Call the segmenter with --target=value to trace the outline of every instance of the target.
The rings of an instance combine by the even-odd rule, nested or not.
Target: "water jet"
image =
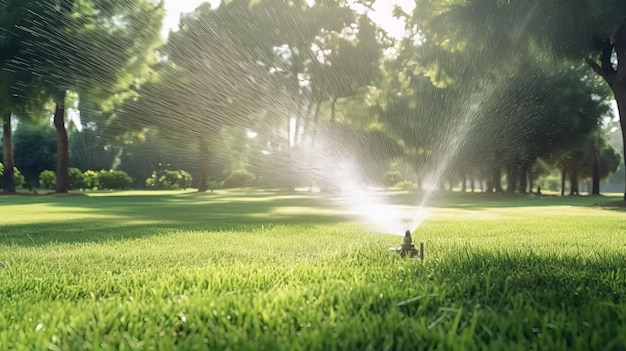
[[[420,241],[419,248],[420,249],[416,249],[412,239],[410,230],[406,230],[402,245],[398,247],[393,247],[388,250],[398,253],[401,257],[418,258],[423,261],[424,257],[424,243]]]

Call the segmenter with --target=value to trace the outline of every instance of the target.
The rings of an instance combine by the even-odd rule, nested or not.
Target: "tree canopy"
[[[626,108],[626,83],[620,63],[626,55],[626,6],[623,1],[607,0],[510,2],[499,0],[417,0],[411,14],[397,7],[394,14],[406,22],[406,36],[396,39],[386,34],[384,23],[374,22],[372,3],[335,1],[232,0],[212,7],[208,2],[181,17],[179,29],[170,33],[166,44],[158,37],[164,10],[162,2],[106,0],[4,1],[0,23],[1,33],[0,110],[9,132],[11,116],[22,122],[34,114],[32,105],[42,106],[47,98],[55,105],[52,117],[57,133],[57,192],[68,191],[68,165],[126,167],[134,155],[153,152],[145,167],[155,168],[159,164],[178,164],[194,171],[195,184],[202,192],[210,188],[210,181],[251,170],[270,184],[287,187],[345,182],[337,177],[375,184],[387,184],[391,173],[401,171],[401,178],[419,184],[479,186],[485,191],[530,192],[541,174],[552,172],[568,179],[573,194],[579,179],[594,179],[590,192],[599,193],[599,181],[617,170],[616,153],[603,139],[604,122],[612,117],[611,103],[615,100],[621,122]],[[69,141],[66,105],[81,113],[90,126]],[[143,177],[158,169],[146,169],[135,173]],[[10,140],[5,129],[5,151]],[[181,162],[172,161],[173,155],[180,155]],[[345,177],[347,171],[359,176]]]

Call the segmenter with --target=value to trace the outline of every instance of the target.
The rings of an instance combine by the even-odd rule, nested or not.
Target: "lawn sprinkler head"
[[[419,250],[415,248],[414,244],[412,239],[410,230],[406,230],[402,245],[399,247],[393,247],[388,250],[398,253],[402,257],[418,258],[422,261],[424,258],[424,243],[420,242],[419,246]]]

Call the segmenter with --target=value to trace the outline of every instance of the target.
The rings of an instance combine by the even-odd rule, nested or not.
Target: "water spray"
[[[424,258],[424,243],[420,242],[419,246],[419,250],[415,248],[415,246],[412,239],[410,230],[406,230],[402,245],[399,247],[393,247],[388,250],[398,253],[401,257],[418,258],[422,261]]]

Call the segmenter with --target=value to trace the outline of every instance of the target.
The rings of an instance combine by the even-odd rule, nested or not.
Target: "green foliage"
[[[416,186],[413,182],[405,180],[403,181],[401,181],[395,184],[394,187],[399,189],[409,191],[417,189],[416,188]]]
[[[588,207],[599,198],[504,198],[479,194],[451,197],[448,206],[442,203],[414,234],[415,241],[426,241],[426,261],[402,259],[385,248],[401,244],[401,236],[380,234],[364,223],[353,222],[342,215],[343,209],[319,203],[317,199],[264,191],[219,191],[213,194],[178,194],[170,197],[149,192],[104,194],[76,197],[0,197],[3,219],[0,223],[0,289],[0,296],[0,348],[10,350],[82,350],[91,345],[100,350],[164,349],[259,350],[478,350],[602,350],[623,336],[626,320],[615,317],[626,313],[623,297],[626,268],[623,252],[626,241],[623,231],[624,212]],[[416,205],[413,200],[401,204]]]
[[[16,186],[16,187],[21,186],[25,184],[25,178],[17,167],[14,167],[14,182]],[[4,167],[3,163],[0,162],[0,188],[2,188],[3,184],[3,179],[2,177],[4,173]]]
[[[65,106],[71,94],[76,101],[80,100],[83,105],[96,105],[99,110],[109,112],[114,105],[137,95],[135,90],[152,76],[148,66],[156,61],[155,49],[160,39],[159,31],[164,15],[164,1],[139,0],[129,4],[117,1],[63,1],[56,3],[38,1],[24,6],[23,45],[30,49],[21,51],[16,60],[18,70],[30,72],[36,77],[38,94],[50,99],[56,105],[54,123],[59,141],[57,154],[58,192],[67,192],[69,184],[67,165],[69,161],[68,135],[64,119]]]
[[[45,170],[40,173],[38,178],[39,180],[39,185],[44,189],[54,189],[56,185],[56,181],[57,181],[55,172],[50,170]]]
[[[69,176],[69,189],[72,190],[84,189],[86,186],[85,180],[83,172],[79,169],[74,167],[70,167],[68,170]]]
[[[75,167],[83,170],[94,169],[109,169],[113,166],[116,156],[119,152],[119,148],[113,147],[111,138],[106,134],[110,132],[106,128],[106,122],[103,116],[87,111],[81,111],[80,117],[83,128],[80,132],[73,132],[69,140],[70,163],[70,167]]]
[[[252,173],[248,171],[244,170],[233,171],[222,183],[222,187],[226,189],[231,188],[238,188],[251,187],[256,184],[256,176]]]
[[[401,172],[397,171],[388,171],[383,177],[383,185],[387,188],[391,187],[403,180],[402,177]]]
[[[150,178],[146,179],[146,188],[156,190],[183,190],[191,186],[192,180],[192,176],[187,172],[183,170],[166,170],[158,172],[154,171]]]
[[[16,186],[23,186],[25,183],[25,178],[21,173],[18,168],[14,167],[14,182]]]
[[[561,178],[558,176],[554,175],[550,175],[538,181],[538,185],[542,187],[543,190],[548,190],[553,191],[555,192],[560,190],[561,186]]]
[[[80,114],[94,126],[70,139],[71,165],[83,169],[122,169],[133,177],[136,185],[154,188],[185,187],[159,177],[170,177],[157,171],[152,182],[150,171],[166,169],[198,169],[196,179],[223,179],[224,170],[246,168],[255,174],[251,177],[234,174],[223,183],[228,187],[249,184],[282,187],[337,181],[321,164],[330,168],[343,161],[357,165],[358,181],[374,183],[399,158],[411,165],[420,182],[436,168],[435,175],[473,176],[500,179],[504,171],[513,190],[539,175],[532,168],[538,158],[566,157],[579,165],[588,163],[580,144],[599,124],[599,117],[608,115],[609,86],[592,77],[588,68],[560,60],[564,57],[584,59],[611,84],[610,73],[623,88],[623,71],[619,66],[617,30],[625,32],[623,0],[584,0],[574,7],[563,1],[536,2],[419,0],[413,14],[395,13],[406,18],[409,35],[402,43],[392,42],[364,11],[355,10],[341,2],[229,1],[212,8],[209,3],[182,17],[179,31],[171,33],[168,43],[154,52],[160,41],[158,33],[164,10],[162,1],[140,0],[129,5],[121,1],[7,1],[0,3],[0,118],[28,116],[23,98],[42,95],[55,103],[81,101],[81,107],[95,105],[102,114]],[[47,134],[19,125],[16,137],[16,165],[33,185],[41,171],[54,168],[55,146]],[[287,123],[282,110],[291,111],[297,121],[295,147],[283,138]],[[617,168],[614,151],[601,149],[603,178]],[[258,131],[258,140],[246,141],[241,126]],[[386,177],[383,182],[389,188],[403,179]],[[147,129],[160,129],[161,140],[151,138]],[[65,172],[59,171],[59,186],[64,184]],[[587,176],[581,165],[579,176]]]
[[[28,27],[28,14],[31,9],[38,6],[38,0],[0,1],[0,42],[0,121],[11,124],[11,118],[16,118],[21,121],[44,120],[47,116],[41,113],[43,102],[38,93],[37,84],[34,84],[37,80],[30,69],[19,69],[19,62],[28,62],[23,60],[26,52],[32,53],[28,48],[27,40],[32,38],[32,32],[19,29]]]
[[[132,179],[126,172],[118,170],[109,171],[105,170],[101,170],[98,174],[99,187],[102,189],[119,190],[126,189],[130,189],[133,181]]]
[[[401,59],[397,62],[405,88],[417,76],[427,76],[435,83],[443,81],[447,84],[463,86],[462,91],[487,92],[481,95],[480,114],[485,116],[484,106],[494,105],[495,109],[487,108],[503,115],[496,119],[484,118],[487,126],[495,126],[498,133],[486,132],[484,127],[479,128],[479,135],[497,135],[502,131],[505,135],[496,137],[495,143],[504,146],[491,157],[506,159],[508,173],[515,173],[512,164],[518,164],[525,168],[535,160],[534,153],[541,157],[556,151],[572,151],[600,124],[599,119],[607,114],[609,100],[615,99],[618,106],[626,106],[626,84],[623,55],[614,55],[623,50],[626,34],[626,2],[619,0],[581,0],[574,7],[568,1],[534,1],[530,2],[479,0],[471,1],[417,0],[414,13],[409,18],[409,27],[417,29],[414,33],[426,45],[406,46],[408,52],[400,54]],[[481,89],[483,78],[496,92],[491,99],[485,99],[493,94],[487,89]],[[481,158],[463,157],[470,164],[475,165]],[[508,179],[526,179],[524,174],[512,174]],[[528,66],[530,62],[544,67],[542,72]],[[482,142],[478,137],[471,137],[470,146]],[[573,62],[586,62],[580,67],[572,67]],[[571,72],[562,71],[564,67],[569,67]],[[472,81],[479,84],[472,87]],[[456,101],[469,101],[463,98]]]
[[[100,179],[100,173],[92,170],[88,170],[83,173],[83,179],[85,186],[86,190],[87,189],[93,190],[98,188],[100,184],[99,177]]]
[[[45,170],[56,169],[56,137],[54,129],[48,125],[28,125],[21,122],[15,132],[13,138],[15,152],[14,156],[15,166],[21,170],[29,186],[37,186],[40,173]]]
[[[600,177],[604,179],[608,178],[613,174],[619,171],[621,160],[622,162],[622,157],[611,145],[607,145],[600,150]]]

